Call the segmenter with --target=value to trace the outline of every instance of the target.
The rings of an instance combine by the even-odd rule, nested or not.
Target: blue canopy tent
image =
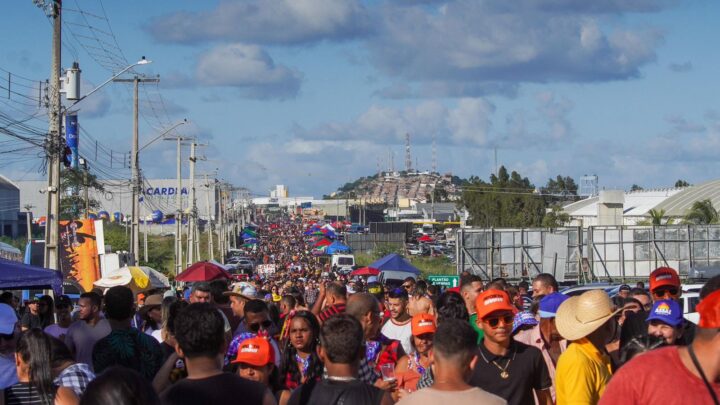
[[[338,253],[346,253],[351,251],[350,247],[338,241],[336,241],[326,247],[325,252],[326,254],[331,255]]]
[[[42,268],[8,260],[0,259],[0,290],[17,289],[53,289],[56,295],[62,294],[62,276],[60,271]]]
[[[411,263],[401,256],[397,254],[393,253],[379,259],[368,266],[369,267],[378,269],[382,272],[383,271],[394,271],[407,272],[412,273],[416,275],[420,275],[421,271],[411,264]]]

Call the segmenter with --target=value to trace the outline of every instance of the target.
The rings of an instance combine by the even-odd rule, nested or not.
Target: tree
[[[690,185],[687,181],[680,179],[675,182],[674,187],[679,188],[685,187],[689,187]]]
[[[80,213],[84,210],[85,204],[83,195],[86,187],[99,192],[104,192],[104,188],[103,184],[99,182],[96,176],[91,173],[77,169],[67,168],[61,171],[61,176],[60,191],[61,195],[60,204],[60,220],[67,220],[76,219],[80,217]],[[91,210],[95,210],[99,208],[101,204],[96,199],[89,198],[89,206]],[[76,196],[69,192],[72,190],[77,190]]]
[[[542,226],[548,228],[556,228],[561,227],[570,222],[570,215],[564,212],[559,205],[554,205],[549,212],[547,212],[542,221]]]
[[[633,184],[631,187],[630,191],[632,192],[636,191],[640,191],[644,190],[644,188],[636,184]]]
[[[714,208],[710,199],[704,199],[706,200],[695,201],[685,216],[685,222],[698,225],[709,224],[715,224],[719,222],[718,211]]]
[[[567,196],[576,196],[577,194],[578,187],[573,178],[569,176],[565,176],[557,175],[555,179],[549,179],[546,185],[543,189],[543,193],[553,194],[557,194]]]
[[[637,221],[637,225],[653,225],[657,226],[664,225],[669,225],[673,223],[673,218],[666,218],[665,215],[666,211],[662,209],[658,210],[652,209],[648,211],[649,218],[638,222]]]
[[[488,183],[472,175],[464,185],[460,203],[467,208],[471,215],[471,224],[486,227],[523,227],[540,226],[545,213],[546,203],[540,195],[536,194],[534,185],[525,177],[514,171],[510,174],[503,165],[498,171],[498,175],[492,174]]]

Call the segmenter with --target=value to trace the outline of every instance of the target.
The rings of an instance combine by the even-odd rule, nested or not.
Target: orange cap
[[[677,272],[675,269],[668,267],[662,267],[655,269],[650,275],[649,280],[650,288],[650,292],[660,287],[667,286],[680,287],[681,283]]]
[[[244,363],[260,367],[274,362],[274,355],[273,350],[269,342],[265,338],[259,337],[255,337],[244,340],[239,346],[236,359],[231,363]]]
[[[518,312],[517,308],[512,304],[507,293],[505,291],[494,289],[490,289],[484,291],[478,295],[475,305],[478,319],[483,319],[489,314],[496,311],[510,311],[514,313]]]
[[[705,328],[709,329],[720,328],[720,290],[717,290],[707,296],[695,307],[700,316],[700,320],[698,324],[699,328]]]
[[[435,318],[433,315],[425,313],[421,313],[413,316],[411,323],[411,330],[413,336],[417,336],[429,333],[436,333],[436,323]]]

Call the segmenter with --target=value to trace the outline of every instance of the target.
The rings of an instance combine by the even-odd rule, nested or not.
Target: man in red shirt
[[[655,350],[638,356],[622,367],[614,376],[600,400],[600,405],[623,404],[650,404],[654,403],[673,404],[717,404],[720,396],[720,363],[718,355],[720,351],[720,275],[707,282],[700,294],[701,301],[696,307],[700,317],[694,341],[686,347],[673,346]]]

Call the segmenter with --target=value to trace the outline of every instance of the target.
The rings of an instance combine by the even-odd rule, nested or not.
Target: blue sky
[[[130,63],[143,54],[154,62],[136,71],[161,77],[161,83],[142,94],[145,119],[141,120],[141,144],[187,116],[192,124],[181,126],[177,132],[209,143],[199,173],[218,169],[220,177],[263,195],[275,184],[287,184],[292,194],[322,196],[346,182],[388,166],[388,151],[394,151],[396,168],[403,166],[404,134],[411,133],[413,155],[422,170],[430,169],[432,137],[437,139],[439,171],[487,178],[493,168],[493,149],[498,148],[498,162],[529,177],[538,186],[559,173],[577,178],[585,174],[598,174],[601,187],[628,189],[633,183],[649,187],[671,186],[679,178],[698,183],[718,177],[717,152],[720,148],[719,58],[712,41],[719,33],[713,17],[719,15],[719,3],[707,0],[543,0],[454,0],[286,0],[178,1],[168,2],[65,0],[66,22],[63,67],[79,59],[86,92],[112,75],[112,66],[97,64],[91,41],[71,36],[93,26],[97,35],[117,45]],[[103,175],[129,177],[129,170],[110,165],[106,153],[121,154],[131,149],[131,104],[128,85],[112,84],[80,103],[80,125],[103,147],[97,159],[86,141],[82,150]],[[0,68],[31,79],[44,80],[48,76],[51,27],[43,13],[29,1],[13,1],[0,17],[5,33],[0,40]],[[146,178],[175,176],[175,150],[169,142],[157,142],[140,154]],[[37,158],[0,165],[0,172],[14,179],[38,177]],[[20,114],[11,100],[0,104],[6,115]],[[105,35],[109,23],[115,38]]]

